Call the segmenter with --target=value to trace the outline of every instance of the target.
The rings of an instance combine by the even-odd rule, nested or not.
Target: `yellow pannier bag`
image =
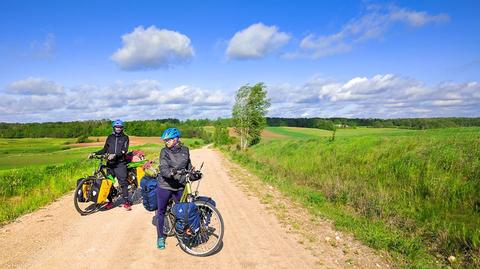
[[[144,169],[140,166],[141,167],[137,167],[136,170],[138,185],[139,186],[140,186],[141,180],[144,177],[145,173]]]
[[[83,184],[82,187],[82,195],[85,202],[88,198],[88,188],[87,184]]]
[[[110,191],[111,186],[112,188],[113,183],[111,180],[107,179],[103,179],[100,187],[98,196],[97,203],[104,203],[106,200]]]

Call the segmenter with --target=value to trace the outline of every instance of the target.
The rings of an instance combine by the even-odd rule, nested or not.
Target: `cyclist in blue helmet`
[[[109,135],[106,140],[103,149],[91,154],[103,154],[108,153],[108,158],[107,165],[110,172],[117,178],[122,190],[122,195],[124,202],[123,207],[127,210],[131,210],[131,203],[128,198],[127,169],[127,165],[126,161],[125,156],[128,151],[129,143],[129,138],[124,132],[124,122],[118,119],[112,122],[112,134]],[[105,206],[106,209],[110,209],[113,207],[112,198],[110,193],[108,198],[109,202]]]
[[[161,137],[165,143],[165,147],[161,149],[160,156],[160,172],[158,176],[157,195],[157,201],[158,205],[157,214],[157,246],[160,250],[165,248],[165,240],[166,236],[163,231],[164,221],[164,217],[168,202],[171,197],[178,203],[180,199],[185,185],[185,175],[180,175],[176,172],[185,169],[191,169],[192,166],[190,158],[189,149],[180,142],[180,131],[176,128],[168,128],[163,133]]]

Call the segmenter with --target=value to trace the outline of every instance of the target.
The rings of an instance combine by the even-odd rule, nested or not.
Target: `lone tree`
[[[261,132],[266,125],[266,117],[267,110],[270,105],[270,101],[266,98],[267,93],[265,89],[267,87],[262,83],[258,83],[253,86],[246,85],[241,87],[236,94],[236,101],[232,110],[232,115],[233,125],[236,132],[240,137],[240,148],[243,150],[252,145],[259,143],[261,138]]]

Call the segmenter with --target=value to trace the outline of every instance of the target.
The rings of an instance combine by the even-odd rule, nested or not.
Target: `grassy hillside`
[[[433,255],[444,261],[450,254],[460,258],[455,267],[480,267],[480,189],[480,127],[419,131],[388,129],[361,129],[339,130],[336,141],[323,137],[326,131],[313,129],[308,130],[277,127],[268,129],[296,139],[271,139],[253,147],[247,153],[234,153],[235,158],[257,171],[264,179],[277,186],[286,193],[302,202],[315,212],[333,219],[339,227],[352,231],[361,239],[374,247],[387,250],[399,259],[413,267],[435,267]]]
[[[10,139],[0,139],[0,170],[28,167],[47,165],[59,165],[84,159],[90,152],[101,149],[102,146],[89,146],[86,144],[81,147],[74,147],[72,143],[74,143],[76,139],[50,138],[32,138]],[[182,142],[191,148],[196,148],[204,145],[203,140],[196,138],[183,138]],[[149,144],[153,151],[159,151],[162,145],[159,143],[157,144]],[[130,149],[135,149],[139,146],[131,146]],[[140,146],[145,148],[145,145]]]
[[[375,128],[360,127],[353,129],[337,129],[335,136],[338,137],[347,137],[369,135],[374,135],[376,134],[384,136],[409,135],[413,135],[417,133],[417,130],[412,130],[393,128]],[[333,132],[321,129],[313,128],[287,127],[267,127],[266,130],[291,138],[302,139],[311,139],[321,137],[331,137]]]

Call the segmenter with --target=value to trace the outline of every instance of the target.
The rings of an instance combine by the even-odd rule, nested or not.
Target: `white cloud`
[[[425,12],[421,12],[398,7],[390,5],[391,6],[370,6],[366,14],[352,20],[343,26],[339,32],[329,35],[320,35],[310,34],[303,38],[300,43],[300,51],[284,55],[288,58],[303,57],[308,57],[316,59],[331,55],[343,53],[350,51],[357,43],[381,37],[386,32],[396,23],[403,23],[413,27],[420,27],[430,23],[440,23],[447,22],[450,17],[446,14],[430,15]]]
[[[436,106],[450,106],[457,105],[462,103],[462,100],[458,99],[451,99],[449,100],[436,100],[431,103]]]
[[[63,87],[59,85],[52,81],[49,81],[43,78],[31,77],[23,80],[20,80],[13,82],[7,86],[7,91],[8,93],[28,95],[35,95],[62,94],[64,91]]]
[[[215,118],[221,116],[225,117],[229,115],[233,99],[232,95],[218,90],[207,90],[186,85],[182,85],[174,88],[163,88],[157,80],[142,80],[129,83],[119,82],[104,86],[100,85],[81,85],[65,89],[50,80],[48,85],[54,85],[63,89],[63,94],[26,95],[24,91],[15,91],[9,90],[4,93],[0,93],[0,121],[17,121],[21,122],[32,121],[39,121],[78,120],[112,118],[137,119],[178,118],[184,119],[189,118]],[[10,85],[19,85],[23,83],[15,82]]]
[[[390,74],[380,74],[369,77],[360,76],[345,80],[332,80],[316,76],[299,85],[287,83],[276,85],[268,85],[267,90],[273,106],[269,109],[269,116],[296,117],[302,116],[317,117],[359,117],[368,118],[372,117],[385,118],[413,117],[468,116],[480,116],[480,83],[473,81],[462,83],[448,82],[431,86],[414,79]],[[166,88],[157,80],[142,80],[131,82],[118,82],[108,85],[82,85],[65,88],[50,80],[48,84],[63,89],[63,94],[27,94],[23,91],[12,91],[0,92],[0,121],[64,121],[111,118],[136,119],[175,118],[185,119],[190,118],[205,118],[230,117],[233,100],[233,91],[208,90],[188,85]]]
[[[261,58],[285,45],[290,39],[290,35],[284,32],[279,32],[278,26],[267,26],[262,23],[257,23],[249,26],[249,27],[238,32],[230,39],[226,52],[226,56],[230,59],[256,59]]]
[[[123,46],[112,55],[111,59],[116,62],[119,67],[124,70],[143,70],[163,68],[167,68],[180,63],[186,62],[194,57],[194,50],[188,37],[181,33],[164,29],[158,29],[154,26],[145,29],[143,26],[139,26],[132,32],[122,36]]]
[[[447,14],[430,15],[425,12],[421,12],[404,9],[394,8],[392,12],[388,18],[392,21],[401,21],[409,24],[412,26],[419,27],[424,25],[428,23],[439,23],[448,22],[450,18]]]
[[[269,116],[284,116],[297,117],[303,114],[311,116],[326,117],[342,116],[347,117],[375,117],[384,118],[407,117],[469,116],[480,116],[480,86],[479,82],[457,83],[445,83],[433,86],[428,86],[421,82],[410,78],[401,77],[391,74],[384,74],[371,77],[356,77],[346,81],[330,81],[315,77],[300,86],[285,84],[269,86],[269,95],[272,101],[272,106]]]

